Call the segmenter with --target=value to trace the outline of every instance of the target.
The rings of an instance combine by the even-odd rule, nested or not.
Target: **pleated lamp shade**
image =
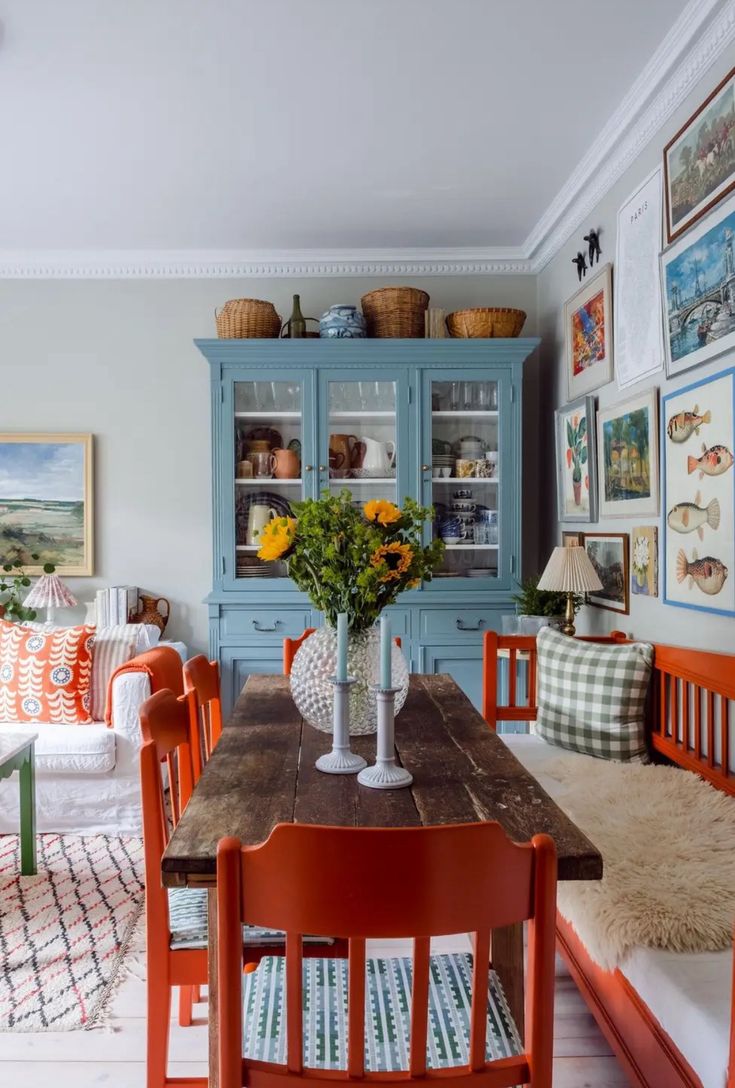
[[[30,608],[46,608],[71,607],[77,604],[76,599],[63,583],[58,575],[54,573],[41,575],[24,600],[24,605]]]
[[[602,589],[602,584],[584,547],[557,546],[554,550],[538,583],[538,589],[542,590],[580,594]]]

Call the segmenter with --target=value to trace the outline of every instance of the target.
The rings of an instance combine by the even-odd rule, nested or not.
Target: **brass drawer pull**
[[[481,630],[484,624],[484,620],[480,619],[475,626],[466,625],[461,618],[456,618],[456,626],[458,630],[465,631],[477,631]]]
[[[282,625],[282,621],[276,620],[272,626],[262,626],[259,621],[253,618],[252,623],[255,630],[261,633],[269,633],[274,632]]]

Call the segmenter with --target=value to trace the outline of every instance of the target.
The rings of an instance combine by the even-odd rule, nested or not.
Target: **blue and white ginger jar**
[[[320,337],[355,338],[366,338],[366,323],[363,314],[353,305],[337,304],[330,307],[320,318]]]

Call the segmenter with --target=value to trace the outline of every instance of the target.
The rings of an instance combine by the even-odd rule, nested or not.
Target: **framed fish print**
[[[18,560],[23,563],[27,574],[41,574],[45,563],[53,563],[61,576],[88,576],[93,574],[93,537],[92,436],[88,434],[1,434],[0,439],[0,563]],[[40,556],[36,564],[31,557],[35,554]]]
[[[635,595],[658,597],[658,530],[656,526],[640,526],[633,529],[631,535],[631,591]]]
[[[665,604],[735,616],[735,368],[731,368],[667,395],[662,401],[663,482],[665,513],[663,528],[662,568]]]
[[[735,187],[735,68],[733,68],[664,148],[664,169],[666,200],[666,223],[667,239],[670,244]]]
[[[602,584],[602,588],[598,591],[587,594],[587,603],[597,607],[628,615],[630,598],[629,593],[628,564],[629,534],[585,533],[583,539],[586,552]]]
[[[612,274],[609,262],[570,299],[565,303],[564,312],[566,363],[568,383],[568,397],[570,401],[588,393],[611,381],[613,376]]]
[[[595,399],[590,395],[555,411],[556,433],[556,451],[558,520],[562,522],[594,522],[597,517],[597,478],[595,428]]]
[[[658,389],[653,388],[623,403],[598,411],[598,421],[599,511],[599,517],[632,517],[658,514],[659,504],[658,426],[657,415]]]
[[[735,234],[735,193],[720,205],[706,218],[661,255],[662,294],[664,313],[664,336],[667,373],[672,376],[709,360],[735,346],[735,257],[733,245]]]

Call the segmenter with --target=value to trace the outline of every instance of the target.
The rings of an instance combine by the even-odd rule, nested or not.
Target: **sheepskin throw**
[[[536,732],[551,744],[608,760],[640,759],[646,752],[644,710],[653,662],[653,647],[647,643],[612,645],[590,644],[574,640],[546,626],[539,633],[537,641],[538,663],[538,687]]]
[[[602,852],[604,868],[602,881],[560,882],[558,890],[559,911],[573,926],[593,959],[607,970],[619,966],[635,945],[685,952],[717,951],[731,948],[735,905],[735,801],[688,771],[668,766],[610,763],[586,757],[572,760],[560,756],[550,762],[543,777],[556,801]]]

